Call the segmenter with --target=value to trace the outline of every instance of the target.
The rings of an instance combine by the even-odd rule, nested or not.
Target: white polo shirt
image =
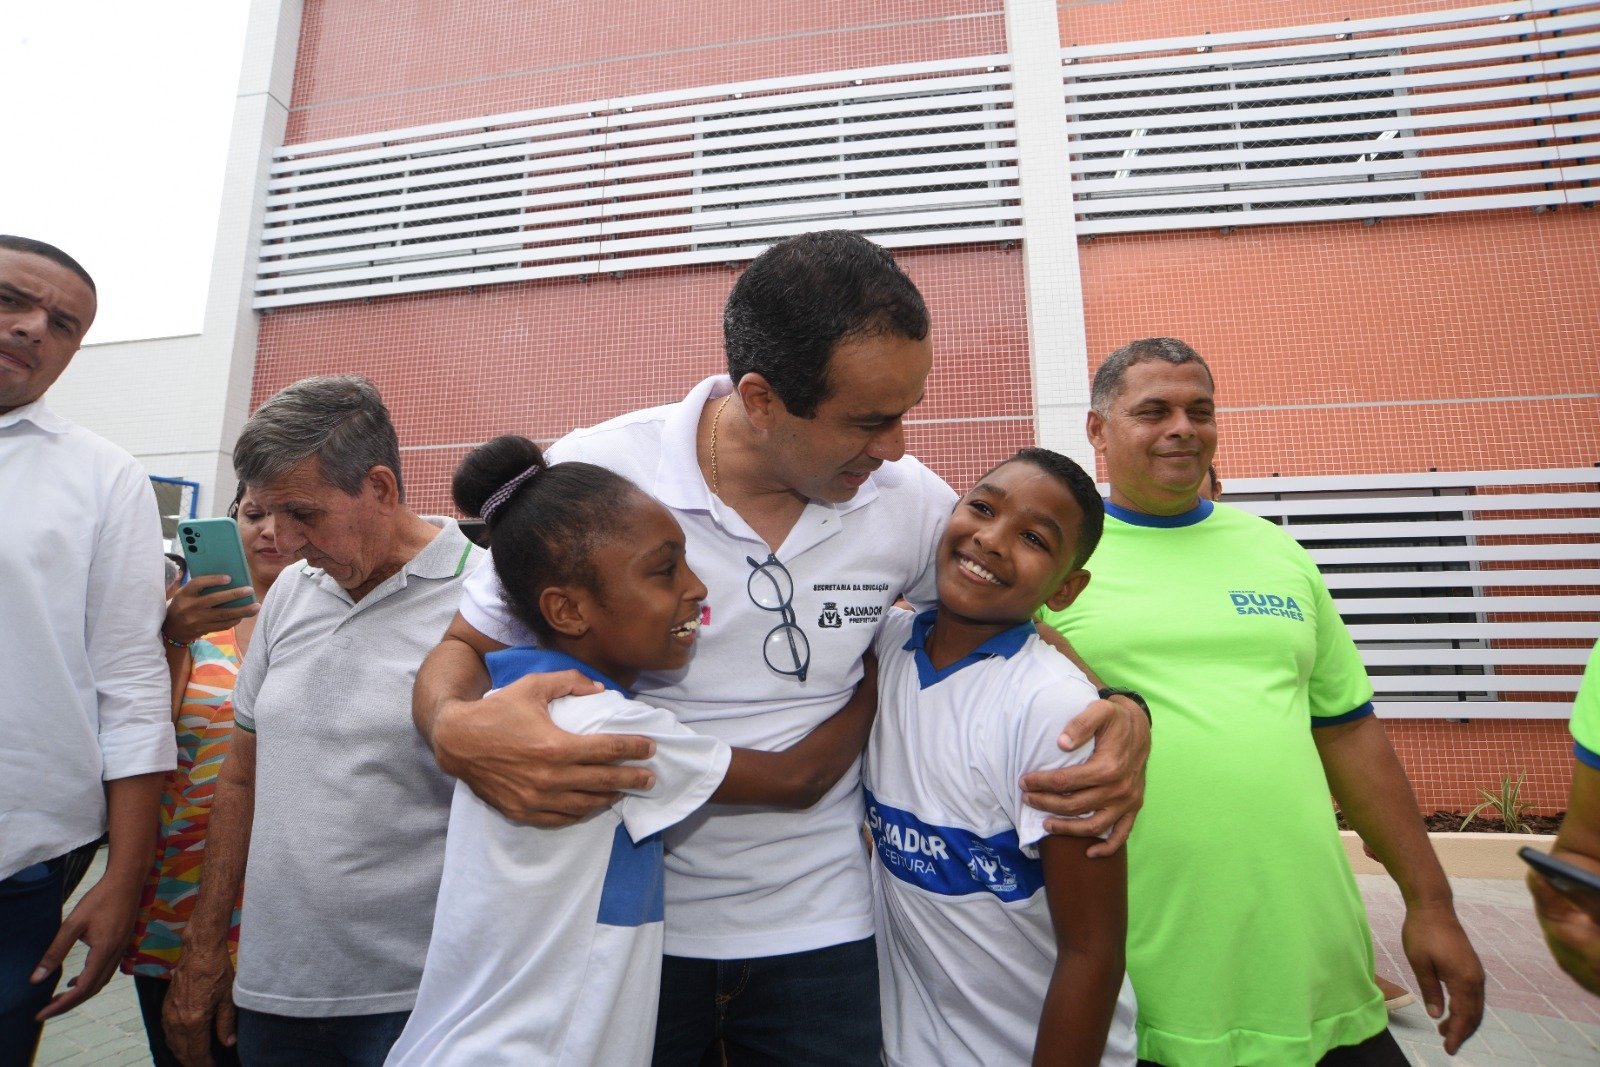
[[[765,562],[769,548],[739,515],[710,493],[696,459],[696,430],[705,403],[733,389],[727,375],[704,380],[679,404],[635,412],[566,436],[549,449],[552,462],[584,460],[622,473],[671,509],[686,533],[688,561],[709,590],[695,654],[682,672],[642,675],[635,689],[641,699],[674,712],[681,721],[732,746],[766,750],[787,748],[841,708],[862,676],[861,659],[889,607],[902,595],[916,605],[932,604],[936,593],[932,562],[939,533],[956,500],[950,487],[911,456],[878,468],[850,501],[839,505],[810,501],[776,555],[793,577],[795,617],[811,644],[807,681],[771,671],[762,655],[764,638],[781,619],[752,602],[747,590],[751,559]],[[873,934],[869,880],[859,836],[862,807],[859,773],[852,769],[812,808],[799,812],[721,805],[703,808],[666,833],[667,954],[689,957],[730,959],[787,954],[865,939]],[[534,638],[508,613],[493,566],[483,566],[467,583],[460,612],[480,632],[509,645],[530,645]]]
[[[443,863],[453,780],[441,771],[411,718],[411,693],[420,663],[438,642],[453,616],[464,575],[485,556],[451,520],[428,518],[441,531],[397,572],[356,601],[326,571],[300,563],[285,569],[267,594],[234,690],[235,725],[256,735],[255,807],[247,863],[234,1001],[252,1011],[306,1018],[409,1011],[416,996]]]
[[[932,1064],[998,1067],[1029,1065],[1058,950],[1036,845],[1046,836],[1043,813],[1024,804],[1019,779],[1027,771],[1075,765],[1092,754],[1093,742],[1065,754],[1056,745],[1062,727],[1096,698],[1096,691],[1071,662],[1041,641],[1030,622],[990,639],[966,659],[936,671],[923,650],[934,615],[895,610],[877,638],[879,706],[864,765],[868,824],[874,843],[873,879],[886,1064],[896,1067]],[[1132,1065],[1135,1061],[1133,988],[1124,977],[1101,1065]]]
[[[164,615],[162,541],[156,501],[146,471],[123,449],[57,416],[40,400],[0,414],[0,504],[6,515],[5,535],[0,540],[0,879],[93,840],[106,830],[105,781],[173,769],[176,758],[169,679],[157,634]]]
[[[648,793],[626,795],[612,807],[564,828],[546,830],[507,820],[460,783],[455,786],[432,936],[415,1007],[387,1062],[388,1067],[428,1064],[434,1067],[647,1067],[654,1047],[663,937],[662,831],[701,806],[722,781],[732,753],[725,743],[690,731],[668,712],[628,698],[611,680],[569,656],[539,649],[516,648],[490,654],[488,664],[495,689],[531,673],[576,669],[607,687],[598,695],[557,699],[549,707],[555,724],[574,733],[614,732],[647,736],[655,742],[655,754],[642,764],[655,772],[656,784]]]

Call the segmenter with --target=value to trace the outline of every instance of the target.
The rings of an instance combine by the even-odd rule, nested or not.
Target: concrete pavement
[[[1471,1067],[1590,1067],[1600,1064],[1600,998],[1586,993],[1557,969],[1546,951],[1523,883],[1513,880],[1456,878],[1453,882],[1460,917],[1484,961],[1488,979],[1488,1007],[1482,1027],[1454,1059],[1444,1056],[1433,1024],[1419,1003],[1393,1014],[1392,1029],[1415,1065]],[[132,981],[119,973],[101,993],[71,1013],[47,1024],[38,1063],[50,1067],[109,1067],[150,1062]],[[1403,908],[1398,891],[1385,875],[1357,875],[1372,920],[1379,972],[1416,990],[1416,984],[1404,959],[1399,934]],[[67,975],[81,970],[85,950],[79,945],[68,959]],[[103,869],[103,852],[83,884],[92,885]]]

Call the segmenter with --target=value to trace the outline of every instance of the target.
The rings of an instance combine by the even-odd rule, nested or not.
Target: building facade
[[[257,0],[205,340],[218,400],[217,455],[224,458],[247,408],[308,373],[359,372],[375,379],[397,418],[410,494],[423,510],[448,510],[449,473],[472,444],[510,430],[545,440],[634,408],[673,400],[721,365],[720,307],[740,268],[771,241],[812,228],[852,227],[894,248],[933,310],[936,360],[926,400],[906,423],[911,450],[958,488],[1013,449],[1037,442],[1091,461],[1082,431],[1089,379],[1103,355],[1135,336],[1182,336],[1210,360],[1219,382],[1222,478],[1240,503],[1282,522],[1317,554],[1377,677],[1384,718],[1427,810],[1469,807],[1504,775],[1525,775],[1524,795],[1542,811],[1564,806],[1569,760],[1564,718],[1586,650],[1600,634],[1600,391],[1595,353],[1600,321],[1600,4],[1531,0],[1463,7],[1458,0],[1078,0],[800,0],[780,5],[701,0],[488,3]]]

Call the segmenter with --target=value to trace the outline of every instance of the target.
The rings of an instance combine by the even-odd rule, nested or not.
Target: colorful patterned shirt
[[[232,695],[241,659],[236,633],[231,629],[196,639],[190,646],[192,664],[176,723],[178,765],[168,776],[161,803],[161,823],[155,859],[142,895],[138,920],[122,968],[126,973],[166,978],[179,960],[182,934],[197,899],[211,806],[217,781],[234,729]],[[230,954],[236,954],[240,914],[236,902],[229,933]]]

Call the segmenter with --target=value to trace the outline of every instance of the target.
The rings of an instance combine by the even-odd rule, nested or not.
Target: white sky
[[[96,279],[100,311],[86,341],[94,343],[199,332],[201,327],[234,102],[240,69],[248,0],[162,0],[153,4],[120,0],[14,0],[11,17],[0,22],[0,65],[9,87],[0,173],[0,231],[46,240],[78,259]]]

